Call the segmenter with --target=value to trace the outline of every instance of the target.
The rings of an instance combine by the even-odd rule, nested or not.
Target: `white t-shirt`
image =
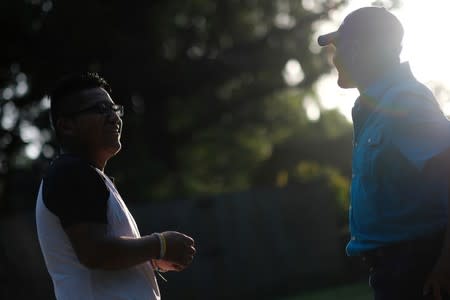
[[[46,177],[41,183],[37,200],[36,213],[37,229],[39,241],[46,265],[52,279],[57,300],[120,300],[124,299],[159,300],[160,294],[152,266],[148,262],[126,269],[110,271],[89,269],[80,263],[62,224],[61,219],[67,217],[59,217],[47,207],[43,191]],[[109,193],[106,203],[106,218],[107,234],[111,236],[117,236],[140,237],[140,233],[132,216],[111,180],[99,170],[94,168],[98,175],[103,179]],[[69,164],[61,164],[65,167],[84,162],[69,157]],[[66,199],[56,199],[63,203]],[[58,169],[58,162],[55,167],[50,166]],[[66,197],[71,200],[71,195]],[[73,204],[67,203],[68,207]],[[74,189],[78,185],[74,184]]]

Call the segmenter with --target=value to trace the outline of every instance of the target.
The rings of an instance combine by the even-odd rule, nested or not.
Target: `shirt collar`
[[[386,74],[376,81],[367,88],[364,91],[361,95],[363,95],[367,97],[373,101],[378,102],[382,97],[386,91],[388,89],[392,86],[402,81],[409,79],[414,78],[414,77],[411,71],[410,66],[408,62],[404,62],[394,67],[385,73]]]

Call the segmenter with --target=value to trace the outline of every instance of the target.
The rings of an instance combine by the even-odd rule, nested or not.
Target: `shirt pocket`
[[[383,130],[379,127],[371,129],[365,136],[365,140],[363,141],[364,153],[363,158],[364,156],[364,166],[362,169],[362,174],[373,182],[375,182],[377,171],[377,167],[379,159],[381,153],[384,140],[384,135]]]

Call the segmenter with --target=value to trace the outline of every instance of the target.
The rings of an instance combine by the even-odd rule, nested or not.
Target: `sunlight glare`
[[[405,32],[403,43],[403,49],[400,60],[409,62],[413,73],[418,80],[430,87],[437,85],[450,90],[450,78],[449,74],[450,68],[450,41],[447,37],[447,28],[450,28],[450,19],[448,15],[450,8],[450,1],[434,0],[423,1],[413,0],[403,1],[399,8],[391,11],[402,21]],[[316,85],[316,90],[323,107],[328,109],[337,108],[351,121],[351,108],[357,95],[357,90],[342,90],[336,85],[337,76],[335,72],[323,77]],[[331,27],[338,29],[335,25],[340,23],[346,15],[352,11],[364,6],[370,6],[373,1],[352,1],[344,9],[332,14],[332,21],[321,23],[317,31],[318,35],[329,32]],[[438,99],[444,97],[446,93],[435,94],[446,115],[450,115],[449,99]]]
[[[304,73],[300,64],[297,59],[289,59],[285,65],[284,69],[283,70],[283,77],[286,83],[290,86],[294,86],[300,83],[304,78]]]
[[[10,130],[15,126],[18,120],[19,116],[19,112],[18,110],[13,103],[9,102],[3,105],[3,116],[1,120],[1,126],[3,129]]]
[[[274,21],[275,25],[276,26],[281,29],[289,29],[293,28],[296,24],[296,22],[295,18],[290,15],[286,13],[278,13],[275,17]]]
[[[27,157],[28,157],[31,159],[36,159],[39,155],[41,152],[41,145],[36,143],[31,143],[25,146],[25,153]]]
[[[317,121],[320,117],[320,109],[316,102],[312,99],[308,97],[306,97],[303,102],[303,106],[305,110],[307,116],[310,121]]]
[[[2,98],[6,100],[9,100],[13,98],[14,94],[14,89],[13,91],[12,87],[7,87],[3,90],[2,94]]]
[[[20,135],[23,141],[28,143],[29,142],[38,141],[40,137],[40,132],[38,128],[34,126],[29,123],[24,121],[20,126]]]
[[[404,43],[404,49],[401,56],[403,61],[409,61],[414,75],[421,81],[430,87],[437,85],[450,91],[450,76],[448,76],[450,68],[450,42],[447,38],[447,30],[450,26],[450,19],[447,14],[450,8],[450,2],[437,0],[429,0],[425,6],[422,1],[416,1],[404,2],[404,4],[396,13],[403,23],[405,30]],[[435,93],[437,99],[441,104],[442,109],[446,115],[450,115],[450,105],[448,105],[449,99],[439,99],[449,93]]]
[[[399,9],[397,14],[403,22],[405,28],[404,45],[404,50],[401,56],[403,60],[409,60],[414,72],[418,78],[427,81],[443,81],[449,86],[450,80],[448,73],[450,66],[450,43],[447,37],[446,31],[450,24],[450,19],[447,12],[450,8],[450,2],[434,0],[429,0],[425,7],[421,1],[413,1],[406,3]]]

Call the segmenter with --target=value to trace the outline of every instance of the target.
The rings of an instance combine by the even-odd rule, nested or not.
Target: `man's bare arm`
[[[82,264],[89,268],[95,269],[114,270],[128,268],[151,260],[160,258],[160,242],[156,234],[153,234],[139,238],[129,237],[111,237],[106,235],[106,225],[90,223],[84,223],[71,226],[65,230],[79,259]],[[176,265],[179,269],[183,269],[192,261],[195,251],[193,239],[181,233],[170,231],[162,233],[167,243],[167,251],[164,259]]]

